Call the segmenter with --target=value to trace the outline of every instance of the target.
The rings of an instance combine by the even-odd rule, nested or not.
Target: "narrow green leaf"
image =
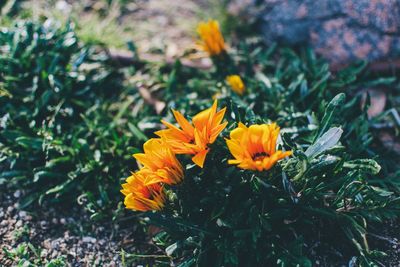
[[[325,133],[317,140],[305,151],[305,155],[310,158],[313,158],[329,149],[333,147],[338,143],[343,132],[344,131],[340,128],[338,127],[334,127],[330,129]]]
[[[325,133],[332,123],[335,115],[337,114],[338,108],[344,104],[345,97],[345,93],[340,93],[333,98],[328,105],[325,111],[324,115],[320,124],[319,131],[314,140],[318,139],[324,133]]]
[[[350,161],[344,163],[343,167],[351,169],[357,169],[362,171],[366,173],[370,173],[374,175],[378,174],[380,172],[381,168],[381,167],[375,160],[371,159],[359,159]]]

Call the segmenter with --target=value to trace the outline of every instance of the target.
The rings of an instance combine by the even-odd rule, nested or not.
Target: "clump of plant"
[[[42,266],[51,267],[66,266],[66,261],[64,257],[57,257],[56,259],[48,260],[43,260],[41,257],[41,248],[36,247],[30,243],[24,243],[19,244],[16,248],[8,249],[3,246],[2,251],[4,254],[4,262],[10,264],[10,260],[19,266]]]
[[[145,134],[134,126],[142,117],[133,109],[134,103],[141,102],[135,90],[123,87],[121,73],[108,63],[108,58],[93,47],[82,44],[78,41],[71,24],[62,27],[50,19],[42,23],[24,22],[0,31],[0,49],[2,53],[0,60],[0,119],[0,183],[14,189],[24,189],[24,198],[20,200],[20,207],[25,207],[33,202],[45,200],[54,203],[60,203],[67,198],[71,204],[76,198],[97,217],[108,213],[115,208],[118,201],[118,175],[124,176],[126,164],[133,164],[132,158],[125,154],[126,150],[134,152],[136,146],[146,140]],[[116,156],[119,160],[113,161]]]
[[[148,223],[159,226],[161,231],[154,237],[154,242],[165,249],[165,253],[173,262],[182,266],[313,266],[316,254],[329,258],[331,264],[356,264],[364,266],[379,265],[385,253],[370,246],[368,233],[374,232],[373,226],[387,219],[399,217],[398,184],[380,175],[379,155],[370,147],[372,140],[371,123],[366,114],[367,106],[361,106],[361,97],[346,98],[343,89],[352,94],[356,87],[372,81],[360,79],[363,63],[333,75],[329,71],[328,66],[308,51],[300,56],[287,48],[277,51],[260,47],[251,50],[252,44],[242,43],[235,52],[229,53],[216,21],[200,24],[199,31],[204,49],[212,57],[214,68],[207,71],[189,70],[178,63],[168,79],[164,93],[176,122],[168,115],[162,122],[166,128],[155,132],[156,137],[144,143],[144,153],[133,154],[141,168],[130,176],[123,185],[126,207],[138,211],[147,211],[144,215]],[[391,83],[394,79],[382,79],[374,83]],[[211,98],[218,98],[220,110],[216,100],[210,108]]]

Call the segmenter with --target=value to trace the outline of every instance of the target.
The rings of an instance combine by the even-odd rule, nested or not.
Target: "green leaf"
[[[33,149],[38,150],[42,149],[43,140],[39,138],[34,138],[22,136],[23,137],[17,137],[15,141],[20,145],[26,148],[30,148]]]
[[[45,163],[47,168],[52,168],[58,165],[63,164],[68,164],[72,160],[70,156],[63,156],[65,157],[60,157],[54,158]]]
[[[25,176],[27,173],[28,172],[17,170],[13,171],[5,171],[0,173],[0,177],[3,178],[8,178],[6,179],[20,176]]]
[[[172,244],[165,249],[165,251],[168,256],[171,256],[175,251],[178,247],[178,243],[176,242]]]
[[[305,155],[310,158],[313,158],[322,153],[330,149],[336,145],[339,141],[343,131],[340,127],[334,127],[330,129],[325,133],[318,139],[305,151]]]
[[[378,194],[383,197],[388,197],[393,195],[394,193],[383,189],[375,186],[370,186],[371,190],[372,189]]]
[[[356,159],[358,160],[354,160],[346,162],[345,162],[343,166],[344,168],[355,169],[362,171],[365,173],[369,173],[375,175],[379,173],[381,169],[381,167],[375,160],[371,159]]]
[[[195,262],[196,262],[195,258],[191,258],[179,264],[178,267],[189,267],[194,266]]]
[[[128,123],[128,126],[132,133],[137,139],[139,141],[147,141],[148,139],[148,137],[137,127],[131,123]]]
[[[270,79],[265,75],[263,73],[259,72],[258,71],[255,75],[256,78],[263,83],[266,87],[267,88],[271,88],[272,86]]]
[[[73,181],[73,179],[70,179],[68,180],[63,183],[52,188],[51,188],[45,192],[45,195],[53,194],[61,191],[65,190],[66,187],[70,185]]]
[[[332,123],[334,119],[337,114],[338,108],[342,106],[344,103],[345,98],[345,94],[344,93],[340,93],[333,98],[328,105],[325,111],[324,115],[320,124],[318,134],[316,135],[314,140],[318,139],[330,126]]]
[[[65,174],[52,172],[43,170],[41,171],[35,172],[33,182],[37,182],[42,178],[49,178],[55,180],[53,179],[62,178],[66,178],[67,176]]]
[[[328,169],[332,168],[342,160],[340,157],[329,155],[324,155],[311,162],[311,166],[307,172],[307,175],[311,176],[326,172]]]

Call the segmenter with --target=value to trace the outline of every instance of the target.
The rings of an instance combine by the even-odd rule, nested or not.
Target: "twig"
[[[166,103],[157,99],[158,98],[153,97],[150,92],[144,85],[140,84],[138,86],[138,91],[144,100],[145,102],[154,107],[155,110],[157,114],[160,114],[165,107],[166,105]]]
[[[135,56],[132,52],[128,51],[120,50],[112,50],[105,48],[105,51],[110,59],[116,66],[121,67],[135,66],[136,67],[143,67],[147,63],[158,63],[162,62],[170,65],[174,64],[177,59],[172,57],[166,57],[161,55],[151,54],[140,54],[139,56]],[[179,58],[180,62],[187,67],[201,69],[208,69],[212,67],[211,61],[207,60],[192,60],[185,58]]]

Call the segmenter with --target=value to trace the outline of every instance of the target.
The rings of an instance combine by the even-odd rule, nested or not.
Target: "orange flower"
[[[226,81],[232,89],[235,92],[240,95],[242,95],[243,94],[245,90],[245,86],[240,76],[238,75],[230,75],[226,77]]]
[[[124,205],[125,203],[126,208],[138,211],[160,210],[164,207],[165,198],[163,188],[160,184],[152,184],[148,186],[145,185],[145,181],[147,178],[145,173],[138,171],[126,179],[126,183],[122,185],[123,189],[121,191],[125,196]]]
[[[220,31],[219,23],[215,20],[210,20],[207,22],[202,22],[198,24],[197,30],[202,42],[201,44],[202,48],[210,54],[210,56],[218,55],[225,51],[225,44],[224,39]]]
[[[226,140],[229,150],[235,159],[230,159],[227,163],[237,165],[240,169],[258,170],[256,171],[268,170],[274,166],[277,161],[291,155],[292,151],[284,152],[280,150],[276,151],[276,144],[280,129],[275,123],[270,124],[254,125],[247,127],[240,122],[238,127],[230,132],[230,139]]]
[[[203,167],[206,156],[209,150],[208,145],[214,143],[216,139],[226,126],[228,122],[222,123],[226,108],[224,108],[217,112],[217,101],[216,99],[212,107],[201,112],[194,116],[192,120],[193,124],[186,120],[182,114],[177,111],[173,110],[174,116],[180,127],[179,128],[170,123],[163,121],[161,122],[169,129],[162,130],[155,133],[162,138],[171,148],[174,153],[181,154],[187,154],[194,155],[191,160],[199,166]]]
[[[149,140],[143,145],[144,153],[137,153],[132,156],[141,163],[144,167],[141,171],[146,174],[146,180],[144,181],[145,185],[149,185],[161,182],[167,184],[172,185],[181,182],[183,175],[183,170],[181,165],[174,154],[169,147],[165,142],[158,138],[156,139],[154,138]]]

